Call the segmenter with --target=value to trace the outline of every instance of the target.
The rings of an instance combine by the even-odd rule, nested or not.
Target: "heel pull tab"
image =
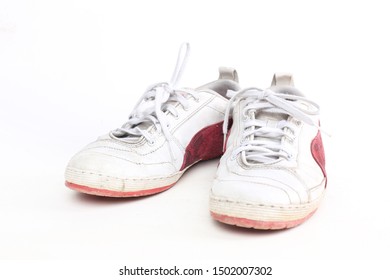
[[[238,83],[239,81],[238,74],[236,70],[236,69],[229,67],[219,67],[219,79],[225,79],[232,80]]]
[[[294,86],[294,84],[293,75],[290,73],[275,73],[272,81],[271,87],[274,86]]]

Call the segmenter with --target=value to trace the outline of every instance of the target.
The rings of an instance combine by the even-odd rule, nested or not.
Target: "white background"
[[[389,259],[390,237],[390,185],[388,179],[388,134],[390,42],[389,35],[390,19],[385,1],[205,1],[26,1],[0,0],[0,260],[106,260],[125,259],[135,261],[166,260],[201,261],[267,260],[269,264],[290,260],[315,261],[369,261]],[[275,71],[294,72],[296,86],[310,98],[322,106],[322,127],[333,135],[324,137],[329,181],[326,197],[316,214],[304,224],[291,230],[263,232],[226,226],[213,221],[208,213],[208,194],[218,161],[200,163],[190,169],[172,189],[154,196],[134,199],[108,199],[79,194],[66,188],[63,175],[66,164],[73,154],[100,135],[121,125],[126,119],[136,101],[148,85],[169,79],[173,70],[179,45],[185,40],[191,43],[191,55],[180,85],[196,87],[217,78],[219,65],[237,68],[242,86],[268,87]]]

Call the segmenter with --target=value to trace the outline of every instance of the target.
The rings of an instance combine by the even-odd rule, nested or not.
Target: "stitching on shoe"
[[[163,143],[158,146],[157,145],[152,149],[154,150],[144,153],[139,153],[137,148],[140,147],[129,147],[129,149],[125,149],[127,148],[125,147],[123,149],[110,146],[102,145],[98,145],[82,149],[84,150],[82,151],[95,150],[93,149],[105,148],[116,151],[123,152],[135,153],[138,155],[144,156],[145,155],[151,154],[162,148],[164,146],[165,140]],[[97,140],[96,142],[90,144],[94,144],[98,142]],[[106,140],[104,140],[107,142],[110,142]],[[143,144],[144,145],[146,142]],[[122,145],[125,146],[124,144]]]
[[[197,107],[197,109],[192,112],[187,117],[183,119],[179,122],[176,125],[172,130],[172,134],[176,132],[180,127],[182,125],[196,114],[202,109],[206,107],[208,104],[212,102],[212,100],[216,97],[210,97],[208,101],[207,99],[204,104],[201,104],[201,105]]]
[[[96,173],[91,171],[81,171],[76,169],[70,168],[67,169],[74,173],[83,174],[96,175],[100,177],[110,178],[119,180],[130,181],[154,181],[163,179],[172,178],[176,176],[182,172],[177,172],[171,175],[163,177],[145,178],[122,178],[114,176],[104,175],[100,173]]]
[[[258,204],[246,202],[233,201],[228,199],[224,199],[212,198],[211,199],[217,202],[222,202],[239,205],[244,206],[254,206],[259,207],[257,206],[268,208],[287,209],[307,209],[311,208],[316,201],[317,200],[313,200],[312,202],[301,205],[291,206],[270,205],[264,204]],[[320,198],[317,199],[321,199],[321,196]]]

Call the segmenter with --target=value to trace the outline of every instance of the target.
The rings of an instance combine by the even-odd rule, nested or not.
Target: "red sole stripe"
[[[258,229],[263,230],[275,230],[291,228],[297,226],[301,224],[308,219],[314,214],[316,210],[313,211],[303,218],[295,220],[289,221],[262,221],[254,220],[243,218],[233,217],[226,215],[218,214],[211,211],[211,216],[216,220],[223,223],[237,226],[241,227]]]
[[[172,187],[174,184],[162,187],[152,189],[136,191],[128,192],[124,192],[116,191],[101,189],[93,188],[76,184],[66,181],[65,180],[65,185],[69,188],[73,190],[88,194],[100,196],[111,197],[134,197],[145,196],[154,194],[162,192]]]

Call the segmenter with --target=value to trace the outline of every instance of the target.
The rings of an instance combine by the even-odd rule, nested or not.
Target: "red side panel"
[[[311,144],[311,152],[313,156],[313,157],[321,169],[325,177],[327,177],[325,167],[325,155],[322,140],[320,132],[318,132],[316,136],[313,140]]]
[[[186,148],[183,163],[181,169],[182,170],[191,165],[201,160],[207,160],[220,157],[223,153],[223,134],[222,129],[223,121],[209,126],[204,128],[197,133],[192,139]]]

